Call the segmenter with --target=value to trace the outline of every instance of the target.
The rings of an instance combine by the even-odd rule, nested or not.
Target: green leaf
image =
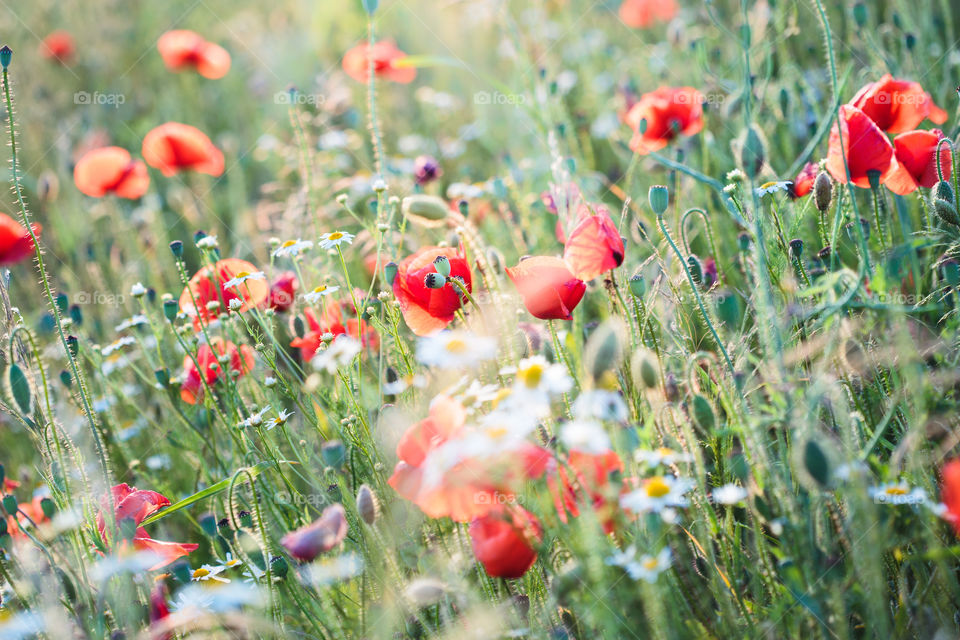
[[[5,379],[5,385],[9,396],[15,403],[22,414],[28,417],[33,413],[32,395],[29,383],[22,369],[17,364],[11,364],[7,369]]]
[[[141,526],[146,526],[155,522],[171,514],[224,491],[228,489],[232,481],[232,478],[227,478],[217,483],[183,499],[158,512],[146,518],[141,522]],[[270,461],[263,461],[247,469],[254,478],[267,469],[276,465]],[[244,479],[250,477],[245,474],[241,477]]]

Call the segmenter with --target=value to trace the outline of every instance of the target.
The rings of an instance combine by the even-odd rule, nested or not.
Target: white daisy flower
[[[667,447],[661,447],[653,450],[638,450],[634,452],[634,457],[637,462],[645,463],[650,466],[664,465],[668,466],[682,462],[692,462],[693,458],[690,454],[676,451]]]
[[[516,368],[507,368],[500,370],[502,374],[515,374],[515,381],[513,387],[513,392],[508,399],[511,405],[526,405],[540,409],[549,406],[551,398],[567,392],[572,388],[573,382],[563,365],[549,363],[545,357],[538,355],[521,360]]]
[[[191,575],[191,581],[198,582],[213,580],[218,582],[227,583],[231,581],[227,578],[221,577],[219,574],[223,573],[226,569],[225,567],[205,564],[193,571]]]
[[[611,441],[602,424],[593,420],[583,420],[577,419],[564,424],[560,432],[560,439],[569,450],[598,455],[608,452],[611,448]]]
[[[316,304],[324,297],[336,292],[341,287],[337,286],[332,287],[325,285],[320,285],[309,292],[303,295],[303,299],[309,304]]]
[[[416,353],[417,360],[425,365],[445,369],[467,368],[475,366],[482,362],[496,357],[497,346],[495,338],[477,335],[470,332],[457,330],[444,330],[419,339],[417,344]]]
[[[232,311],[239,311],[243,305],[243,301],[239,298],[232,298],[228,303],[228,309]]]
[[[399,377],[391,381],[387,381],[382,384],[382,388],[384,395],[397,395],[401,393],[412,386],[416,388],[424,388],[428,382],[423,375],[417,374],[410,374],[405,376]]]
[[[325,250],[340,246],[344,244],[351,244],[356,235],[345,232],[338,231],[334,232],[322,234],[319,240],[319,246]]]
[[[310,249],[314,246],[314,243],[310,241],[305,241],[299,238],[296,240],[288,240],[280,245],[272,254],[273,257],[297,257],[300,253]]]
[[[261,569],[255,564],[250,564],[242,574],[245,583],[257,582],[265,576],[266,574],[265,570]]]
[[[269,388],[273,388],[278,382],[277,378],[271,376],[267,376],[264,380],[265,387]]]
[[[238,567],[244,564],[242,560],[233,557],[231,553],[227,552],[225,560],[219,566],[226,570]]]
[[[272,408],[268,404],[259,411],[253,413],[237,425],[239,428],[252,427],[257,427],[263,424],[264,415]]]
[[[625,569],[629,576],[634,580],[643,580],[651,584],[655,583],[661,573],[670,568],[671,564],[671,553],[669,548],[665,547],[655,556],[647,555],[643,555],[635,561],[627,565]]]
[[[774,181],[772,182],[766,182],[755,189],[757,196],[762,196],[780,191],[787,191],[793,183],[792,181]]]
[[[910,505],[925,504],[928,500],[926,492],[920,488],[912,488],[905,483],[886,483],[878,486],[870,487],[868,492],[871,498],[878,504],[901,505]]]
[[[674,476],[655,476],[646,479],[641,487],[621,496],[620,501],[621,507],[637,515],[653,512],[666,514],[672,516],[672,507],[686,507],[689,503],[684,494],[694,488],[691,480],[679,478]]]
[[[574,416],[585,419],[595,419],[616,422],[626,422],[629,416],[627,406],[618,392],[597,389],[583,392],[575,401],[572,408]]]
[[[224,283],[223,288],[236,288],[243,284],[249,280],[265,280],[266,276],[262,271],[253,272],[239,271],[234,278]]]
[[[209,235],[202,238],[196,242],[196,246],[201,249],[214,249],[218,247],[217,236],[213,235]]]
[[[119,350],[126,346],[132,345],[136,342],[134,338],[129,336],[125,336],[118,339],[100,350],[103,356],[108,356],[114,352]]]
[[[713,490],[711,496],[716,503],[728,505],[733,505],[741,502],[747,498],[748,492],[742,487],[733,483],[724,485]]]
[[[311,360],[311,364],[315,370],[333,374],[341,367],[349,365],[357,355],[361,353],[362,349],[360,342],[345,334],[341,334],[335,338],[326,349],[317,352]]]
[[[137,314],[123,321],[114,328],[117,333],[134,327],[148,324],[148,320],[146,316],[142,314]]]
[[[270,430],[275,427],[284,425],[294,413],[282,410],[276,417],[271,420],[267,422],[267,429]]]

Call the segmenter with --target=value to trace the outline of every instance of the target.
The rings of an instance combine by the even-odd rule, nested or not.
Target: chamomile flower
[[[239,298],[232,298],[228,303],[228,309],[231,311],[239,311],[243,305],[243,301]]]
[[[264,280],[266,277],[262,271],[253,272],[239,271],[234,278],[225,282],[223,286],[225,288],[237,288],[249,280]]]
[[[672,476],[654,476],[646,479],[639,488],[621,496],[620,505],[625,509],[637,515],[655,512],[665,516],[665,519],[672,520],[674,507],[685,507],[689,504],[685,494],[693,488],[693,481]]]
[[[271,420],[267,422],[267,429],[270,430],[275,427],[284,425],[294,413],[283,410],[275,417]]]
[[[134,327],[148,324],[148,320],[146,316],[142,314],[137,314],[115,326],[115,331],[120,332]]]
[[[328,296],[337,291],[340,287],[336,286],[319,285],[309,292],[303,295],[303,299],[309,304],[317,304],[323,297]]]
[[[693,459],[691,455],[682,452],[678,452],[668,447],[662,447],[652,450],[638,450],[634,452],[634,457],[637,462],[645,463],[651,467],[661,465],[669,466],[681,462],[691,462]]]
[[[578,419],[565,423],[560,432],[560,439],[569,450],[592,454],[602,454],[608,452],[611,447],[610,439],[602,424],[594,420]]]
[[[264,577],[266,573],[265,570],[261,569],[255,564],[249,564],[246,569],[242,574],[245,583],[257,582]]]
[[[572,388],[573,382],[563,365],[549,363],[545,357],[538,355],[521,360],[516,368],[507,368],[500,370],[502,374],[515,374],[515,380],[513,386],[513,391],[507,399],[510,405],[521,405],[525,404],[529,407],[536,407],[542,409],[549,406],[551,398],[567,392]]]
[[[417,374],[411,374],[400,377],[394,377],[392,380],[388,378],[382,385],[383,395],[398,395],[410,387],[423,388],[427,385],[427,380],[423,375]]]
[[[655,583],[661,573],[669,569],[671,565],[671,553],[669,548],[665,547],[655,556],[645,554],[641,556],[635,561],[628,564],[625,569],[630,577],[634,580],[643,580],[651,584]]]
[[[771,182],[766,182],[755,189],[757,196],[762,196],[775,193],[779,191],[787,191],[793,183],[790,181],[775,181]]]
[[[147,290],[142,283],[138,282],[132,286],[130,291],[130,295],[135,298],[139,298],[147,294]]]
[[[114,352],[119,350],[126,346],[131,345],[135,343],[135,339],[129,336],[125,336],[118,339],[100,350],[103,356],[108,356]]]
[[[733,505],[742,502],[748,496],[748,492],[742,486],[730,483],[717,488],[712,491],[711,496],[714,502],[727,505]]]
[[[263,424],[264,415],[271,409],[271,405],[267,405],[257,412],[253,413],[237,425],[241,428],[252,427],[257,427]]]
[[[217,236],[213,235],[207,235],[202,238],[196,242],[196,246],[201,249],[214,249],[218,247]]]
[[[310,362],[315,370],[334,375],[339,368],[349,365],[362,350],[360,342],[349,336],[342,334],[335,338],[326,349],[317,352]]]
[[[928,499],[925,491],[920,488],[911,488],[907,483],[887,483],[869,488],[868,492],[870,496],[876,504],[900,505],[914,505],[926,503]]]
[[[305,241],[299,238],[296,240],[288,240],[281,244],[272,254],[273,257],[288,257],[292,258],[297,257],[301,253],[308,250],[314,246],[314,243],[310,241]]]
[[[467,331],[451,330],[444,330],[419,339],[417,344],[416,353],[417,360],[426,365],[444,369],[455,369],[473,367],[484,361],[496,358],[496,339],[489,337],[476,335]]]
[[[620,394],[613,391],[598,389],[582,392],[574,403],[572,408],[574,416],[583,419],[593,419],[616,422],[626,422],[628,418],[628,409]]]
[[[326,233],[320,236],[319,245],[321,248],[326,250],[338,247],[344,244],[348,245],[351,244],[355,236],[349,233],[340,231],[334,231],[336,232]]]
[[[242,560],[233,557],[231,553],[228,552],[224,561],[219,566],[226,570],[235,568],[241,566],[244,564]]]
[[[216,566],[205,564],[193,571],[191,575],[191,581],[200,582],[212,580],[224,583],[229,583],[230,580],[219,575],[227,569],[222,566]]]

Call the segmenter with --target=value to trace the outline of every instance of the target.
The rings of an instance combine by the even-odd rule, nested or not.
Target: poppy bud
[[[18,502],[16,498],[13,494],[8,494],[3,497],[2,501],[2,505],[5,512],[10,515],[16,515],[18,507]]]
[[[179,240],[175,240],[170,242],[169,246],[174,257],[178,260],[182,257],[183,253],[183,242]]]
[[[486,253],[487,260],[495,273],[503,273],[505,266],[505,259],[502,253],[496,248],[491,246],[487,248]]]
[[[608,320],[598,327],[590,337],[587,342],[584,349],[584,359],[587,370],[591,375],[594,381],[600,382],[606,372],[616,370],[620,365],[623,355],[622,350],[624,327],[621,321],[615,320]]]
[[[12,57],[12,49],[8,46],[4,45],[0,50],[0,66],[2,66],[3,70],[7,69],[11,61]]]
[[[651,208],[657,216],[662,216],[666,211],[669,205],[669,192],[667,187],[662,185],[655,185],[650,187],[648,194],[648,200]]]
[[[79,350],[79,346],[78,337],[71,335],[66,338],[67,346],[69,353],[72,358],[76,358]]]
[[[656,364],[656,355],[647,349],[638,349],[634,354],[632,358],[633,367],[639,371],[639,378],[646,388],[655,388],[658,383],[658,372]]]
[[[755,128],[751,126],[746,133],[741,152],[741,163],[748,176],[755,178],[759,173],[765,161],[765,146],[762,138],[759,132]]]
[[[738,236],[738,246],[740,251],[744,252],[748,251],[750,247],[751,239],[749,234],[745,232],[741,232]]]
[[[277,578],[281,580],[287,576],[289,569],[289,565],[284,557],[280,556],[274,556],[270,562],[270,569],[272,574]]]
[[[789,245],[791,256],[799,260],[801,258],[803,250],[803,243],[802,239],[796,238],[789,241]]]
[[[62,370],[59,375],[61,382],[65,387],[70,388],[72,385],[72,378],[71,373],[65,370]]]
[[[7,523],[6,518],[0,518],[0,538],[7,536],[8,527]]]
[[[369,525],[373,525],[376,520],[378,511],[378,502],[375,493],[367,484],[362,484],[358,490],[356,500],[356,504],[357,510],[362,520]]]
[[[40,502],[41,511],[48,520],[53,517],[55,513],[55,505],[52,499],[48,497],[43,497]]]
[[[935,198],[943,199],[949,203],[954,204],[955,202],[955,197],[953,187],[949,181],[938,181],[934,186],[934,190]]]
[[[702,264],[696,256],[690,255],[687,259],[687,265],[693,280],[697,285],[701,285],[703,282],[703,271]]]
[[[83,316],[82,311],[79,305],[74,304],[69,307],[69,316],[72,322],[77,325],[81,325],[83,321]]]
[[[934,199],[934,211],[939,218],[946,223],[960,227],[960,217],[954,205],[947,201],[939,198]]]
[[[424,284],[429,289],[442,289],[446,283],[446,277],[439,273],[429,273],[424,278]]]
[[[433,263],[438,273],[445,277],[450,275],[451,266],[448,258],[444,255],[440,255],[435,258]]]
[[[417,221],[428,225],[446,219],[450,212],[449,208],[444,200],[436,196],[421,194],[415,194],[404,198],[401,205],[402,214],[413,221]]]
[[[169,322],[173,322],[179,311],[179,306],[177,300],[169,299],[163,302],[163,312],[164,316]]]
[[[238,513],[238,519],[240,524],[242,528],[252,529],[254,525],[254,521],[250,512],[243,510]]]
[[[397,275],[398,271],[398,264],[392,261],[387,263],[384,267],[384,277],[388,285],[392,287]]]
[[[346,455],[344,444],[339,440],[329,440],[322,445],[321,450],[321,456],[325,464],[336,469],[341,468],[345,461]]]
[[[915,34],[911,33],[907,33],[905,36],[905,44],[907,49],[911,51],[915,48],[916,43],[917,39]]]
[[[43,172],[38,179],[37,184],[38,197],[44,202],[50,202],[56,200],[59,192],[59,180],[55,172],[48,169]]]
[[[869,16],[867,6],[862,2],[857,2],[853,8],[853,17],[858,27],[862,29],[866,26]]]
[[[829,207],[832,197],[832,192],[833,184],[828,172],[821,171],[815,180],[814,187],[814,202],[817,209],[821,212],[826,212]]]
[[[804,448],[803,457],[803,466],[812,479],[819,485],[824,488],[829,486],[832,473],[829,460],[826,454],[820,444],[813,440],[808,440]]]

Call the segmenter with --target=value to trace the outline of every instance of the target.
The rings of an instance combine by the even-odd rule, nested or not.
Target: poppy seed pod
[[[801,258],[803,250],[803,243],[802,239],[796,238],[789,241],[789,245],[791,256],[799,260]]]
[[[634,297],[642,298],[646,291],[646,284],[642,275],[636,274],[629,279],[629,289]]]
[[[281,556],[275,556],[270,561],[270,569],[272,574],[277,578],[281,580],[287,576],[289,570],[289,566],[285,558]]]
[[[439,273],[429,273],[424,278],[424,285],[429,289],[442,289],[446,283],[446,277]]]
[[[451,266],[448,258],[444,255],[440,255],[435,258],[433,263],[438,273],[445,277],[450,275]]]
[[[8,46],[4,45],[0,50],[0,66],[5,70],[9,67],[12,57],[12,49]]]
[[[827,172],[821,171],[817,176],[814,185],[814,203],[819,212],[826,212],[831,202],[833,186],[832,180]]]
[[[395,262],[391,261],[384,266],[384,277],[388,285],[392,286],[396,278],[398,271],[398,266]]]
[[[651,208],[657,216],[662,216],[666,211],[669,205],[669,191],[667,187],[662,185],[655,185],[650,187],[648,194],[648,200]]]
[[[356,501],[357,510],[362,520],[369,525],[373,525],[377,519],[378,511],[378,501],[376,495],[373,491],[366,483],[359,487],[357,494]]]

